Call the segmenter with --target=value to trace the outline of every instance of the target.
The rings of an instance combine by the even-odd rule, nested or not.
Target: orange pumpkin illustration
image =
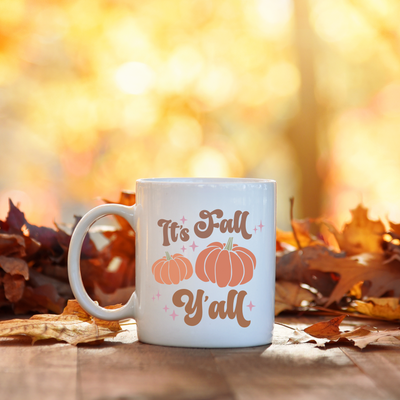
[[[172,257],[167,251],[165,256],[161,259],[157,260],[152,267],[152,272],[155,278],[158,283],[170,285],[171,284],[177,284],[183,280],[188,279],[192,276],[193,272],[193,268],[191,262],[181,254],[174,254]]]
[[[256,258],[250,250],[233,244],[233,238],[229,238],[226,245],[218,242],[210,243],[199,255],[196,261],[195,271],[199,279],[205,282],[211,281],[221,287],[242,285],[248,282],[252,279],[254,270],[256,266]]]

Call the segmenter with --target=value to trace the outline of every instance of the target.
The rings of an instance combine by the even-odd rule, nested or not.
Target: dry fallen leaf
[[[353,287],[361,281],[365,282],[368,281],[370,285],[366,290],[366,295],[373,297],[380,297],[389,291],[393,291],[393,296],[400,296],[400,261],[394,260],[389,263],[385,263],[384,255],[376,253],[366,253],[355,256],[343,258],[337,258],[327,254],[323,254],[317,259],[313,259],[308,261],[311,270],[335,273],[341,277],[333,290],[326,304],[326,307],[335,302],[339,302]]]
[[[381,318],[385,319],[392,320],[400,319],[400,309],[399,298],[376,298],[372,297],[363,301],[357,300],[352,303],[352,305],[356,311],[363,314],[368,315],[374,318]]]
[[[18,257],[22,257],[26,255],[26,245],[25,241],[23,237],[19,235],[13,234],[0,233],[0,253],[4,256],[12,257],[13,256]]]
[[[301,303],[304,301],[308,303],[315,299],[315,295],[308,290],[301,287],[298,283],[286,281],[281,280],[276,282],[275,289],[275,315],[277,315],[283,311],[288,310],[293,310],[301,306]]]
[[[281,245],[283,244],[288,245],[295,249],[298,248],[298,244],[300,244],[301,248],[309,246],[318,245],[323,245],[324,243],[310,235],[308,231],[308,221],[292,221],[293,228],[296,229],[296,233],[298,242],[297,242],[293,232],[289,232],[277,229],[276,234],[276,239],[277,243]]]
[[[135,204],[136,202],[136,195],[134,192],[128,191],[122,191],[120,194],[120,198],[118,202],[118,204],[119,204],[127,206],[131,206]],[[118,223],[124,231],[125,230],[132,230],[132,228],[128,221],[124,218],[120,216],[116,215],[115,217]],[[106,199],[103,199],[104,202],[108,204],[112,203],[116,203],[110,201]]]
[[[277,251],[287,250],[292,251],[296,249],[301,249],[306,247],[319,245],[322,246],[326,246],[327,244],[325,236],[321,231],[322,223],[323,221],[319,218],[309,218],[298,220],[293,218],[294,198],[290,198],[290,219],[292,230],[291,232],[286,232],[279,229],[276,230],[276,245]],[[316,227],[319,232],[317,236],[311,233],[312,227]]]
[[[32,316],[30,319],[16,319],[0,322],[0,337],[25,336],[30,336],[34,344],[37,340],[49,339],[54,339],[74,345],[102,340],[108,337],[113,337],[122,331],[121,327],[117,321],[104,321],[93,317],[86,313],[79,305],[76,300],[69,300],[66,307],[61,315],[51,315],[45,314]],[[115,308],[120,306],[114,306],[108,308]]]
[[[346,224],[342,232],[338,232],[332,225],[328,225],[335,236],[341,250],[345,252],[349,256],[368,252],[375,253],[382,253],[382,236],[386,230],[384,224],[379,220],[375,221],[368,219],[368,209],[364,208],[361,204],[358,207],[351,211],[352,219],[350,223]]]
[[[400,345],[400,329],[379,330],[370,326],[360,326],[351,331],[342,332],[339,327],[345,316],[343,315],[327,321],[317,323],[310,326],[301,331],[296,330],[293,339],[289,339],[289,343],[299,344],[302,343],[316,342],[318,347],[331,343],[343,342],[352,344],[362,349],[368,345],[377,342],[386,343],[388,342],[392,344],[394,339],[396,344]]]
[[[277,259],[276,266],[276,276],[277,280],[283,280],[306,284],[316,289],[325,296],[329,296],[338,281],[333,274],[320,271],[313,270],[310,268],[310,264],[313,260],[317,266],[321,258],[330,256],[333,258],[343,258],[343,255],[335,253],[323,246],[315,245],[298,250],[285,254]]]
[[[7,257],[0,255],[0,268],[2,268],[5,272],[10,274],[11,275],[20,275],[26,280],[30,279],[29,278],[29,270],[27,262],[24,260],[19,258]]]
[[[328,321],[321,322],[314,324],[309,327],[304,329],[304,332],[314,337],[319,338],[327,338],[329,339],[337,336],[340,332],[339,326],[346,316],[345,315],[341,315]]]

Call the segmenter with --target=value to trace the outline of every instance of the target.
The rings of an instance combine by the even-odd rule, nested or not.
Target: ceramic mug
[[[109,204],[99,206],[91,210],[81,219],[72,236],[68,256],[69,279],[74,295],[83,308],[92,315],[105,320],[117,320],[132,318],[136,319],[139,340],[146,343],[171,346],[212,348],[257,346],[271,343],[274,318],[276,207],[276,181],[260,179],[211,178],[173,178],[169,179],[139,179],[136,184],[136,204],[132,206]],[[79,263],[82,244],[89,227],[98,219],[109,214],[115,214],[125,218],[136,232],[136,288],[129,301],[122,308],[111,310],[100,307],[87,294],[82,282]]]

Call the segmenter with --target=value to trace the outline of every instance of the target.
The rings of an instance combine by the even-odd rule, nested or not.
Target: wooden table
[[[143,344],[137,341],[135,325],[131,325],[128,332],[121,333],[116,338],[94,346],[87,345],[75,347],[67,344],[48,342],[31,345],[28,339],[0,339],[0,400],[60,400],[64,399],[83,400],[89,399],[106,400],[211,399],[226,400],[255,399],[338,400],[345,399],[380,400],[400,399],[400,346],[369,345],[364,351],[351,347],[331,347],[327,349],[320,349],[311,344],[286,344],[293,331],[280,325],[275,325],[273,345],[238,349],[207,349],[175,348]],[[277,317],[279,322],[298,328],[303,328],[328,317],[292,317]]]

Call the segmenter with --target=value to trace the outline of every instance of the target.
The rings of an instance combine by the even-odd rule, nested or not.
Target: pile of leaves
[[[301,220],[291,219],[292,232],[277,231],[276,303],[275,308],[276,315],[286,310],[309,311],[326,311],[357,316],[367,316],[371,318],[391,320],[400,320],[399,298],[400,294],[400,225],[388,221],[388,227],[380,220],[369,220],[367,209],[360,205],[351,211],[352,219],[340,232],[328,221],[321,218]]]
[[[4,221],[0,220],[0,309],[12,310],[16,314],[24,314],[34,312],[44,313],[53,312],[59,314],[63,311],[68,299],[73,298],[68,279],[67,258],[71,235],[56,224],[53,228],[37,226],[29,223],[23,212],[10,200],[8,215]],[[90,296],[104,306],[125,301],[134,290],[135,270],[135,234],[127,221],[120,217],[116,216],[120,229],[108,227],[99,231],[107,240],[108,244],[99,250],[95,245],[89,234],[85,237],[82,249],[81,260],[81,269],[84,285]],[[135,193],[122,192],[118,204],[131,205],[135,203]],[[81,218],[75,217],[75,226]]]

